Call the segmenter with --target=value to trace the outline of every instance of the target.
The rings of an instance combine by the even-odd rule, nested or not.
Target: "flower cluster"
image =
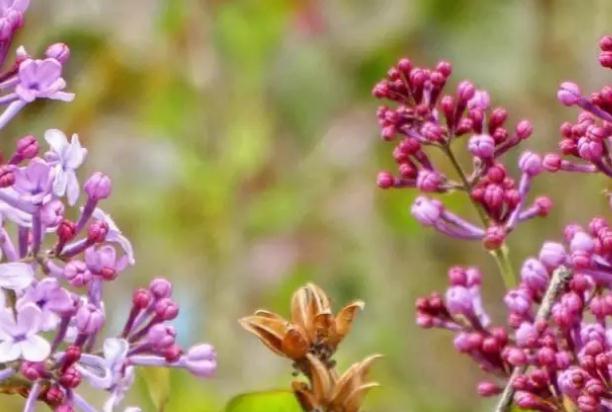
[[[575,224],[565,226],[564,243],[545,242],[537,256],[526,258],[520,270],[520,284],[507,290],[504,300],[508,313],[506,325],[494,325],[482,305],[481,291],[482,275],[477,268],[452,267],[448,272],[450,286],[444,295],[437,292],[416,301],[416,321],[422,328],[442,328],[455,333],[454,346],[459,352],[469,355],[492,379],[478,383],[478,393],[483,396],[501,395],[495,411],[507,411],[513,402],[520,408],[548,412],[578,410],[588,412],[612,410],[612,329],[606,324],[612,313],[612,226],[604,217],[596,217],[585,228]],[[437,124],[438,114],[431,102],[436,100],[448,66],[441,62],[436,70],[424,75],[405,61],[401,61],[375,89],[375,95],[399,101],[401,107],[396,111],[386,108],[378,110],[384,137],[389,139],[399,133],[405,135],[393,153],[400,166],[400,179],[384,174],[378,177],[382,187],[415,186],[426,192],[421,176],[431,172],[429,162],[421,162],[419,168],[410,179],[401,172],[417,164],[415,155],[424,143],[442,148],[456,164],[447,142],[453,130],[462,130],[461,122],[471,126],[464,129],[476,134],[469,139],[468,148],[474,157],[475,170],[462,186],[471,190],[471,197],[482,207],[488,219],[510,229],[526,215],[546,214],[550,206],[550,200],[541,197],[530,210],[521,207],[532,177],[545,169],[551,171],[601,172],[612,177],[612,159],[608,150],[612,133],[612,86],[606,86],[589,98],[583,97],[577,85],[567,82],[558,90],[558,99],[567,106],[578,105],[582,110],[576,124],[564,123],[561,128],[563,138],[560,145],[562,154],[548,154],[542,158],[528,152],[521,157],[519,166],[523,173],[516,196],[516,207],[511,201],[507,211],[498,216],[492,212],[490,185],[501,166],[493,162],[499,148],[508,138],[506,131],[500,132],[505,137],[500,142],[496,137],[496,110],[489,115],[487,139],[482,137],[481,115],[470,114],[485,99],[465,83],[461,83],[455,98],[442,98],[437,110],[445,114],[446,127],[438,125],[443,140],[427,138],[432,121]],[[413,214],[422,222],[454,236],[469,239],[475,237],[475,230],[444,209],[440,201],[419,197],[413,206]],[[599,59],[603,67],[612,68],[612,35],[601,38]],[[458,186],[442,177],[436,191],[446,191]],[[518,126],[508,145],[513,146],[521,139]],[[429,79],[429,87],[419,88],[421,76]],[[407,156],[406,145],[419,148]],[[565,159],[562,155],[580,158],[582,162]],[[467,113],[457,122],[456,113]],[[460,226],[462,236],[456,236]]]
[[[342,376],[337,373],[333,356],[339,344],[350,331],[355,316],[364,306],[363,301],[356,301],[342,308],[335,316],[332,311],[330,301],[324,290],[313,284],[308,284],[294,293],[291,304],[291,320],[287,321],[277,314],[264,310],[257,310],[254,315],[240,319],[240,324],[274,352],[292,360],[295,371],[304,375],[308,381],[297,380],[293,382],[293,390],[302,408],[307,412],[317,411],[336,412],[359,412],[365,392],[379,384],[367,381],[367,374],[371,365],[378,355],[371,356],[353,365]]]
[[[77,409],[88,412],[96,410],[78,391],[83,382],[110,394],[102,409],[106,412],[115,410],[133,382],[135,366],[154,366],[183,368],[200,377],[212,376],[216,367],[216,355],[212,346],[203,343],[184,350],[176,343],[176,332],[171,323],[178,315],[179,305],[172,297],[172,285],[167,279],[154,279],[148,287],[134,291],[131,307],[122,330],[104,336],[106,316],[104,292],[135,261],[131,244],[114,222],[98,205],[111,194],[111,179],[100,172],[93,173],[81,187],[76,172],[88,155],[75,134],[69,139],[60,130],[50,129],[43,136],[49,148],[43,150],[34,136],[26,136],[18,140],[15,151],[0,163],[0,385],[2,392],[20,394],[26,398],[24,412],[34,412],[37,402],[44,402],[55,411],[68,412]],[[7,92],[0,100],[7,107],[0,117],[0,129],[27,104],[39,98],[70,100],[73,96],[63,91],[65,83],[61,77],[62,65],[68,60],[69,50],[63,43],[48,47],[45,60],[30,58],[21,48],[13,66],[0,75],[0,86]],[[28,1],[0,1],[0,50],[20,25]]]
[[[588,97],[583,96],[579,86],[572,82],[565,82],[560,85],[557,95],[560,102],[567,106],[578,106],[581,110],[575,123],[566,122],[562,124],[560,129],[562,138],[559,144],[560,153],[551,153],[544,156],[543,165],[547,170],[552,172],[563,171],[589,173],[600,172],[612,178],[612,158],[610,154],[610,140],[612,136],[612,86],[608,85],[593,93]],[[604,36],[600,41],[601,52],[599,59],[602,66],[612,69],[612,36]]]
[[[566,244],[548,242],[544,244],[538,256],[526,259],[520,271],[521,281],[518,287],[507,292],[504,300],[508,309],[507,327],[493,326],[481,303],[480,289],[481,275],[477,269],[454,267],[449,270],[450,286],[444,296],[433,294],[417,301],[417,323],[425,328],[435,327],[447,329],[456,333],[454,343],[457,350],[472,357],[484,371],[497,376],[499,382],[487,381],[478,384],[478,391],[483,397],[499,394],[508,383],[513,372],[518,370],[510,385],[515,392],[514,401],[522,408],[541,411],[563,411],[564,398],[571,400],[579,410],[587,412],[603,410],[612,406],[609,400],[609,386],[612,382],[609,369],[612,364],[612,342],[610,329],[606,327],[606,319],[612,315],[612,227],[602,218],[594,218],[586,229],[576,225],[567,226],[565,232]]]
[[[523,221],[548,214],[552,205],[549,198],[539,197],[530,205],[526,205],[532,179],[543,170],[540,156],[530,152],[523,153],[518,164],[522,174],[518,181],[511,177],[502,161],[504,154],[531,136],[533,129],[530,121],[522,120],[513,128],[507,125],[508,112],[502,107],[491,108],[489,95],[486,91],[477,89],[470,81],[460,82],[454,94],[443,94],[452,70],[450,62],[440,61],[434,69],[414,67],[409,59],[404,58],[388,71],[387,77],[374,87],[373,94],[376,98],[389,100],[395,103],[395,107],[381,106],[377,114],[383,140],[396,142],[393,154],[397,167],[397,174],[385,171],[378,173],[378,185],[382,188],[416,188],[424,194],[416,198],[412,208],[412,215],[425,226],[430,226],[445,234],[456,238],[483,240],[486,248],[495,249],[502,245],[508,233]],[[480,225],[473,224],[446,209],[442,203],[426,195],[433,193],[446,193],[455,190],[465,191],[476,207],[482,220]],[[447,157],[459,180],[454,180],[433,162],[428,149],[438,149]],[[453,142],[463,139],[472,158],[471,172],[465,171],[454,151]]]

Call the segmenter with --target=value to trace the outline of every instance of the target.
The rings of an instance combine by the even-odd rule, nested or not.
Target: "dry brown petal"
[[[292,323],[300,326],[303,330],[307,332],[312,321],[312,317],[310,313],[310,292],[307,288],[303,287],[295,292],[292,297],[291,308],[291,317]]]
[[[288,357],[295,360],[303,359],[310,347],[310,344],[306,337],[300,329],[294,326],[290,326],[282,340],[281,345],[281,349],[284,354]]]
[[[315,335],[317,340],[327,339],[331,336],[335,336],[335,332],[334,317],[330,311],[326,313],[320,313],[315,316],[313,324],[314,335]]]
[[[282,350],[282,342],[289,325],[283,318],[273,318],[258,316],[249,316],[239,320],[239,322],[243,328],[257,336],[264,344],[274,352],[284,357],[285,355]]]
[[[331,344],[337,345],[350,331],[354,320],[358,312],[362,310],[365,306],[365,303],[362,301],[355,301],[341,309],[338,313],[335,319],[335,336],[334,334]]]
[[[315,356],[311,354],[307,354],[307,359],[309,362],[310,379],[312,384],[312,391],[316,399],[321,403],[327,403],[326,401],[330,399],[331,392],[333,388],[334,383],[326,366]]]
[[[369,383],[363,384],[354,389],[353,391],[346,399],[343,403],[341,410],[345,412],[358,412],[360,409],[365,395],[370,389],[381,386],[375,382],[371,382]]]
[[[373,362],[380,358],[382,355],[371,355],[362,361],[354,364],[340,377],[336,383],[332,396],[333,403],[339,405],[345,405],[348,399],[356,389],[365,383],[367,374]]]
[[[254,316],[265,317],[265,318],[274,319],[282,319],[284,320],[281,316],[273,312],[266,310],[260,309],[255,311]]]
[[[311,291],[313,300],[313,314],[315,315],[320,313],[324,313],[331,312],[331,306],[330,301],[325,291],[313,283],[310,283],[305,287]]]

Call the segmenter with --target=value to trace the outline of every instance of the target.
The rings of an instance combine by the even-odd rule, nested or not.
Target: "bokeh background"
[[[596,62],[598,38],[612,27],[611,0],[264,0],[55,0],[34,1],[18,40],[33,52],[41,52],[50,42],[63,41],[71,46],[73,57],[65,75],[77,98],[73,104],[43,102],[27,109],[6,132],[1,146],[8,149],[19,136],[55,127],[78,133],[90,151],[84,173],[103,169],[114,179],[113,197],[104,205],[135,244],[137,263],[110,293],[111,329],[121,322],[133,288],[160,274],[172,278],[183,309],[178,322],[182,343],[204,339],[218,345],[220,365],[216,379],[200,382],[181,372],[172,374],[172,392],[166,411],[218,412],[237,393],[287,387],[291,378],[288,362],[273,355],[238,326],[237,319],[262,306],[287,315],[291,291],[309,280],[327,289],[338,306],[358,296],[368,304],[338,356],[342,366],[377,351],[387,356],[373,369],[373,377],[384,385],[369,396],[366,411],[490,411],[491,404],[473,395],[480,373],[469,361],[452,350],[451,335],[437,331],[420,331],[414,324],[413,302],[417,296],[445,287],[447,267],[453,264],[477,264],[485,271],[486,304],[497,319],[503,320],[502,291],[493,263],[478,244],[453,241],[419,227],[407,213],[414,194],[408,191],[381,191],[374,186],[377,170],[391,166],[390,147],[378,139],[372,86],[400,56],[409,56],[417,63],[431,65],[443,57],[454,62],[453,85],[465,77],[490,90],[494,103],[508,108],[513,122],[530,117],[536,128],[528,147],[539,150],[554,149],[561,120],[573,120],[576,113],[555,103],[555,89],[562,79],[575,79],[588,91],[610,80]],[[516,267],[546,239],[558,238],[565,221],[586,222],[594,213],[610,213],[601,192],[606,182],[593,177],[540,178],[535,191],[550,193],[557,206],[549,218],[524,225],[511,240],[512,258]],[[154,410],[141,378],[130,400]],[[463,198],[448,199],[454,210],[471,213]]]

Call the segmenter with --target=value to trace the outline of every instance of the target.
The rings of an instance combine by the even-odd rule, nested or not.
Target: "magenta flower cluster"
[[[434,293],[416,301],[416,323],[423,328],[439,328],[453,331],[456,350],[471,357],[490,378],[477,384],[480,396],[499,396],[496,411],[507,411],[513,402],[518,408],[548,412],[559,411],[603,412],[612,410],[612,329],[607,323],[612,313],[612,223],[603,217],[595,217],[584,227],[574,224],[565,226],[562,242],[545,242],[537,255],[526,259],[520,268],[518,286],[506,282],[507,291],[503,301],[508,311],[506,325],[494,325],[482,303],[481,290],[483,276],[476,267],[452,267],[448,272],[449,286],[445,294]],[[612,178],[612,158],[609,150],[612,139],[612,86],[606,85],[586,98],[575,83],[563,82],[558,91],[558,100],[566,106],[578,106],[581,110],[576,123],[564,123],[561,128],[560,152],[541,156],[527,151],[520,156],[519,165],[522,175],[518,184],[508,175],[499,157],[531,135],[531,125],[526,121],[520,121],[511,133],[505,126],[507,112],[500,108],[489,110],[489,96],[468,82],[461,82],[453,96],[442,96],[442,90],[450,74],[450,64],[442,62],[433,70],[414,68],[408,59],[402,59],[374,89],[374,96],[396,101],[396,108],[380,107],[378,116],[383,138],[389,140],[399,139],[393,153],[399,173],[380,172],[377,183],[382,187],[415,188],[425,193],[466,190],[488,227],[478,227],[449,212],[440,201],[424,195],[418,197],[412,207],[412,214],[425,225],[458,239],[483,239],[488,249],[500,246],[505,236],[521,222],[535,216],[548,214],[552,202],[546,197],[537,198],[530,207],[525,206],[532,178],[544,171],[600,172]],[[434,165],[425,151],[426,146],[441,149],[461,178],[459,182],[452,181]],[[464,173],[450,147],[453,140],[466,138],[473,165],[471,173]],[[604,68],[612,68],[612,35],[601,38],[599,61]]]
[[[27,136],[18,140],[15,151],[0,166],[0,384],[5,388],[15,387],[26,399],[24,412],[34,412],[37,403],[44,402],[55,411],[67,412],[75,410],[90,412],[98,410],[84,398],[79,390],[84,384],[109,393],[101,410],[108,412],[116,410],[134,380],[135,367],[152,366],[185,369],[199,377],[210,377],[216,369],[216,353],[210,344],[199,344],[185,350],[176,343],[176,331],[172,324],[179,312],[179,305],[172,295],[172,282],[161,278],[152,280],[149,287],[135,290],[123,330],[105,331],[106,315],[104,291],[110,288],[135,261],[131,244],[107,213],[100,209],[100,203],[111,195],[111,179],[103,173],[95,172],[81,185],[76,174],[88,154],[75,134],[69,140],[63,132],[52,128],[44,133],[45,146],[41,147],[36,137]],[[65,44],[54,44],[48,48],[44,59],[32,58],[20,47],[15,61],[6,72],[0,73],[0,88],[5,92],[0,101],[6,107],[0,117],[0,130],[29,103],[41,98],[71,101],[73,95],[64,91],[66,85],[60,74],[71,53]],[[4,59],[14,33],[21,25],[28,1],[0,1],[0,51]]]
[[[553,153],[545,155],[543,164],[546,169],[552,172],[563,171],[589,173],[600,172],[612,178],[612,158],[610,153],[612,133],[612,85],[607,85],[587,97],[583,95],[579,86],[572,82],[563,82],[557,93],[558,100],[566,106],[578,106],[581,110],[575,123],[567,122],[562,124],[560,129],[562,137],[559,144],[559,153]],[[605,36],[600,41],[600,62],[604,67],[612,68],[612,36]]]
[[[454,238],[480,240],[490,249],[500,248],[509,233],[520,223],[537,216],[546,216],[552,207],[550,199],[541,196],[528,205],[531,180],[543,170],[540,156],[531,152],[523,152],[519,162],[521,175],[518,181],[509,174],[503,159],[506,153],[531,136],[533,128],[528,120],[519,121],[513,128],[508,125],[508,112],[502,107],[492,108],[489,95],[485,90],[479,90],[469,81],[461,81],[453,94],[444,94],[452,69],[450,62],[440,61],[434,69],[414,67],[410,60],[403,58],[388,72],[387,77],[373,88],[374,97],[395,102],[394,107],[381,106],[377,113],[383,140],[395,142],[393,157],[397,165],[397,173],[383,171],[378,174],[378,185],[382,188],[415,188],[422,193],[413,203],[412,215],[421,223]],[[481,222],[474,224],[448,210],[441,201],[430,197],[435,193],[446,193],[458,190],[467,192],[480,214]],[[452,179],[443,169],[432,161],[432,152],[438,149],[448,160],[459,180]],[[462,141],[471,155],[470,169],[466,170],[458,158],[454,144]]]

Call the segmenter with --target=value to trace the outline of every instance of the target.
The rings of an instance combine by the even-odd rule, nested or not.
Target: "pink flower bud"
[[[540,156],[532,152],[524,152],[521,156],[519,160],[519,166],[521,170],[525,173],[530,176],[535,176],[540,173],[541,173],[542,169],[542,161]]]
[[[92,275],[87,266],[84,262],[77,260],[73,260],[68,262],[64,268],[64,276],[72,286],[78,287],[82,287],[86,285],[91,281]]]
[[[483,242],[486,249],[491,250],[497,249],[504,243],[506,235],[506,230],[501,226],[492,226],[487,228]]]
[[[217,366],[216,353],[213,347],[208,344],[202,344],[191,347],[184,357],[185,366],[193,375],[200,377],[211,377],[215,373]]]
[[[580,101],[581,97],[581,91],[577,84],[570,82],[563,82],[558,90],[557,95],[558,100],[563,104],[567,106],[571,106],[576,104]]]
[[[100,172],[96,172],[85,182],[84,189],[90,198],[96,201],[108,198],[110,196],[112,187],[110,178]]]
[[[53,58],[60,62],[61,64],[65,64],[69,60],[70,56],[70,49],[66,44],[62,43],[55,43],[48,47],[45,53],[46,57]]]
[[[105,317],[103,313],[97,306],[90,304],[85,304],[80,307],[77,312],[76,317],[76,326],[80,333],[88,335],[95,333],[100,330],[104,323]]]
[[[477,391],[479,395],[483,397],[487,397],[494,396],[499,394],[504,390],[500,386],[496,384],[489,381],[483,381],[477,384]]]
[[[179,306],[175,302],[168,298],[164,298],[156,302],[154,308],[157,317],[165,321],[168,321],[174,319],[178,316],[179,310]]]
[[[6,188],[12,186],[15,182],[15,167],[11,165],[0,165],[0,188]]]
[[[459,100],[466,103],[473,97],[474,97],[476,90],[474,86],[471,82],[467,81],[462,81],[458,86],[457,91],[457,95]]]
[[[32,135],[27,136],[23,137],[17,141],[17,147],[16,154],[22,159],[31,159],[37,156],[39,151],[39,147],[37,139]]]
[[[561,157],[557,154],[551,153],[545,155],[543,160],[542,165],[546,170],[550,172],[555,172],[561,169],[562,160]]]
[[[434,192],[439,191],[444,180],[443,176],[440,173],[426,169],[420,170],[418,175],[416,184],[418,188],[424,192]]]
[[[423,196],[418,196],[415,200],[412,206],[411,211],[412,215],[422,224],[425,226],[432,226],[437,222],[441,215],[443,210],[443,206],[439,201],[430,199]]]
[[[539,260],[551,271],[555,269],[566,261],[566,253],[564,248],[562,244],[551,242],[545,242],[542,248],[539,255]]]
[[[377,184],[380,188],[385,189],[386,189],[390,188],[394,186],[395,179],[391,173],[384,171],[382,171],[378,173],[377,180]]]
[[[172,326],[161,323],[158,323],[150,328],[147,334],[147,340],[149,344],[151,344],[154,350],[161,350],[167,348],[175,343],[176,333],[175,329]]]
[[[527,120],[522,120],[517,124],[516,129],[516,134],[519,139],[524,140],[530,137],[533,131],[533,125]]]
[[[476,135],[471,137],[468,144],[468,148],[472,155],[484,159],[492,159],[494,155],[495,151],[495,141],[491,136],[484,134]]]
[[[149,285],[149,289],[155,298],[159,299],[164,298],[170,297],[172,293],[172,283],[164,278],[156,278],[151,281]]]
[[[135,291],[132,298],[132,302],[135,307],[139,309],[147,309],[153,300],[153,297],[151,293],[148,289],[140,288]]]
[[[100,243],[104,241],[108,232],[108,223],[101,221],[96,221],[91,224],[88,228],[87,238],[88,242],[93,243]]]

